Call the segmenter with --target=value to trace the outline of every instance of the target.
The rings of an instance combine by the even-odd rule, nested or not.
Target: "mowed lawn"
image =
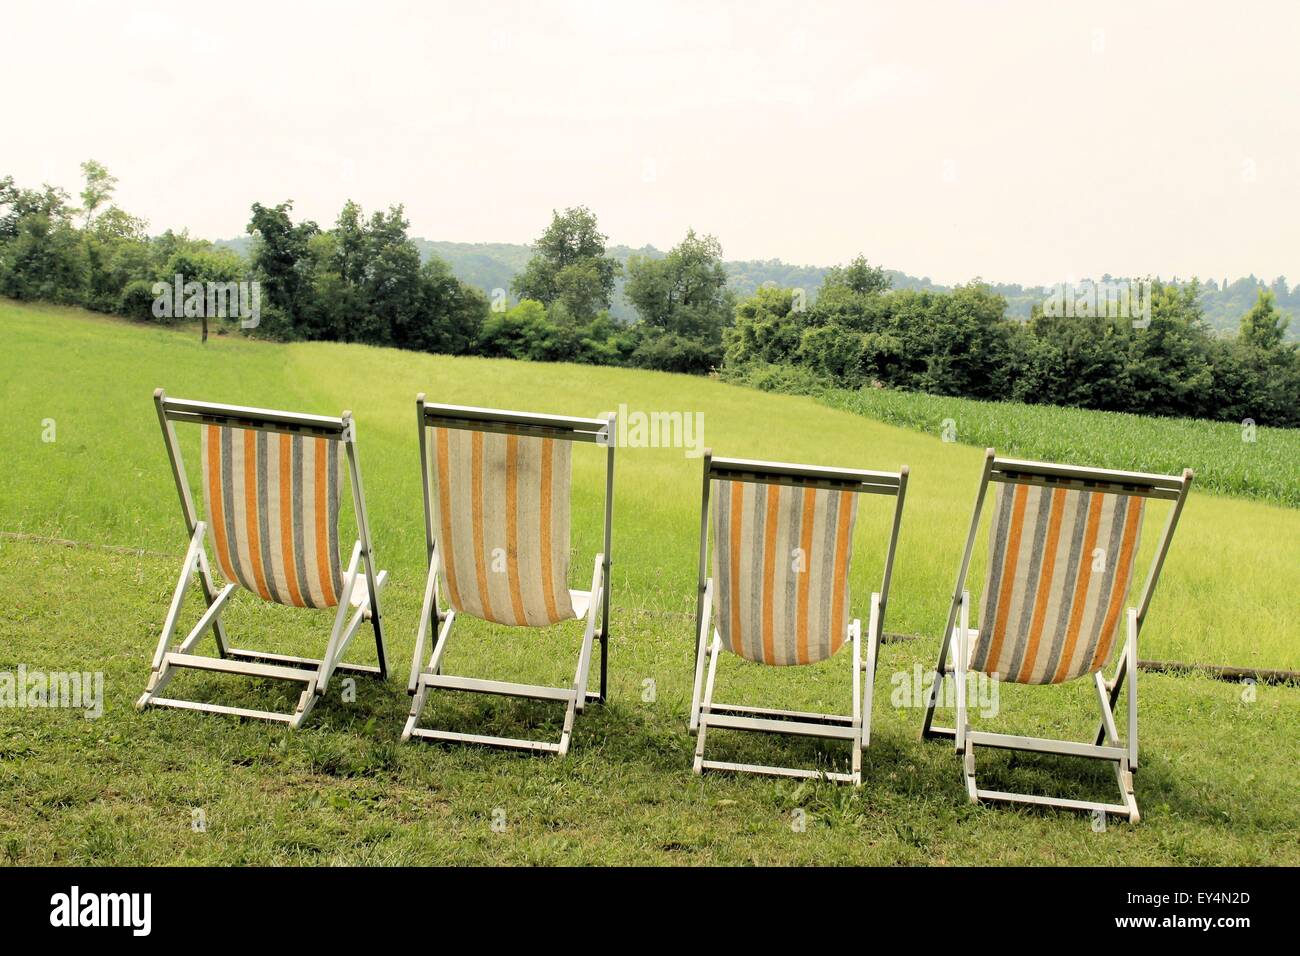
[[[83,542],[77,547],[0,537],[0,670],[103,671],[106,714],[91,721],[74,711],[0,708],[0,862],[209,862],[864,863],[921,862],[1244,863],[1300,862],[1300,688],[1244,687],[1200,677],[1142,675],[1142,769],[1136,781],[1144,822],[1095,832],[1086,816],[968,805],[951,748],[919,741],[912,675],[933,663],[980,471],[981,451],[815,404],[696,378],[622,370],[442,357],[331,343],[282,345],[143,327],[70,310],[1,303],[0,531]],[[692,776],[686,718],[692,669],[700,462],[679,448],[621,448],[617,455],[610,705],[581,717],[568,759],[399,743],[425,557],[414,401],[419,390],[433,400],[585,415],[611,410],[703,412],[704,442],[719,454],[912,471],[887,629],[920,637],[885,646],[876,689],[873,738],[862,789],[745,777]],[[186,540],[150,394],[159,385],[175,396],[354,415],[378,562],[391,571],[385,616],[393,674],[387,683],[360,680],[354,702],[332,689],[301,732],[180,711],[134,712]],[[1193,491],[1143,636],[1143,658],[1300,669],[1293,619],[1300,587],[1300,511]],[[560,683],[572,678],[577,627],[535,634],[464,623],[447,659],[448,671]],[[848,663],[844,654],[817,667],[768,671],[730,659],[721,671],[719,697],[808,709],[848,709]],[[1088,737],[1096,719],[1090,688],[1002,688],[997,728]],[[257,605],[245,594],[226,615],[230,632],[243,644],[318,656],[330,615]],[[1107,768],[994,753],[982,761],[989,784],[1069,795],[1110,795]],[[433,698],[425,720],[517,736],[558,732],[558,712],[546,706],[457,697]],[[601,451],[576,448],[573,585],[584,588],[600,535]],[[833,743],[718,735],[719,758],[838,767],[846,756]],[[852,580],[858,617],[879,582],[888,512],[886,499],[863,499]],[[284,706],[290,695],[278,685],[185,674],[175,690],[244,706]],[[1167,505],[1152,503],[1142,555],[1149,558]],[[197,479],[197,434],[182,428],[182,442]],[[363,634],[354,646],[355,659],[371,659]],[[977,593],[984,565],[977,559],[970,585]],[[183,624],[197,618],[195,593]]]

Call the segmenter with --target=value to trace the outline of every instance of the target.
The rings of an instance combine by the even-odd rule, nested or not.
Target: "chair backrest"
[[[705,495],[712,495],[714,619],[723,647],[748,660],[775,665],[811,664],[834,655],[846,640],[851,617],[849,577],[859,493],[866,491],[900,495],[887,563],[891,565],[906,473],[881,473],[707,457]]]
[[[338,528],[342,465],[338,440],[219,425],[203,425],[201,432],[203,490],[209,537],[223,575],[269,601],[292,606],[323,608],[339,604],[342,581]]]
[[[979,635],[970,667],[1019,683],[1058,683],[1097,670],[1109,658],[1131,579],[1143,516],[1143,499],[1120,494],[1020,485],[999,485],[990,533],[990,552],[981,605]]]
[[[997,486],[990,529],[988,564],[980,604],[978,636],[971,653],[970,668],[1016,683],[1053,684],[1091,674],[1106,665],[1116,644],[1138,552],[1146,497],[1182,500],[1185,479],[1042,463],[993,459],[987,475]],[[1155,578],[1151,577],[1143,599],[1143,615]],[[1164,534],[1161,560],[1172,532],[1172,522]]]
[[[421,441],[426,443],[426,522],[437,557],[440,584],[451,608],[486,621],[513,626],[545,626],[576,617],[568,582],[571,548],[571,465],[573,440],[591,440],[608,424],[603,421],[421,403]],[[573,423],[580,423],[583,439],[574,439]]]
[[[358,542],[358,555],[364,565],[364,582],[370,596],[372,621],[378,621],[378,586],[356,448],[356,433],[351,411],[333,417],[168,397],[163,389],[156,389],[154,399],[187,529],[193,537],[199,521],[175,429],[176,423],[200,425],[201,469],[208,538],[224,576],[268,601],[295,607],[332,608],[346,601],[339,543],[339,524],[343,461],[346,456]]]

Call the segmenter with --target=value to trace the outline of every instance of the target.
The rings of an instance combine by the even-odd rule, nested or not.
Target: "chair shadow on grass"
[[[1023,752],[982,747],[979,751],[979,775],[982,788],[1048,796],[1113,803],[1118,790],[1113,763],[1063,755]],[[1145,818],[1150,809],[1166,804],[1172,814],[1185,818],[1209,820],[1218,816],[1213,807],[1190,796],[1186,787],[1163,763],[1147,760],[1134,775],[1137,800]],[[954,752],[950,740],[923,741],[923,746],[939,760],[955,799],[969,803],[964,787],[961,762]],[[1043,806],[995,804],[986,801],[980,804],[991,812],[1027,814],[1042,817],[1085,816],[1077,811]]]
[[[899,798],[916,798],[918,790],[952,801],[956,806],[970,807],[964,784],[962,765],[949,740],[918,740],[917,728],[908,725],[873,728],[871,745],[863,751],[862,788],[840,784],[825,784],[858,792],[869,802],[873,793],[888,792]],[[1111,799],[1116,782],[1111,764],[1049,754],[1031,754],[981,748],[981,776],[987,787],[1081,799]],[[710,731],[710,744],[717,747],[718,759],[754,764],[781,764],[817,771],[845,772],[849,762],[848,747],[842,742],[800,737],[774,737],[715,730]],[[1138,800],[1145,807],[1167,806],[1167,812],[1180,818],[1205,821],[1222,820],[1218,810],[1204,800],[1194,782],[1176,776],[1164,762],[1148,761],[1136,775]],[[1078,816],[1075,811],[1033,805],[1011,806],[980,804],[989,813],[1026,814],[1045,817]]]

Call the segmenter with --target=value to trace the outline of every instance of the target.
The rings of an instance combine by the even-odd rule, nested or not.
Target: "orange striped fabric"
[[[999,484],[990,533],[990,555],[983,593],[978,639],[972,652],[971,668],[1019,683],[1059,683],[1094,672],[1105,664],[1114,645],[1138,549],[1144,499],[1119,493],[1021,484]]]
[[[204,425],[201,430],[202,478],[209,537],[223,576],[269,601],[292,606],[321,608],[337,606],[343,581],[338,547],[338,523],[341,477],[338,441],[235,427]]]
[[[450,605],[458,611],[487,621],[514,626],[543,626],[577,617],[568,587],[570,548],[570,442],[458,429],[433,428],[431,432],[434,484],[434,518],[441,583]]]
[[[810,664],[833,655],[845,641],[850,620],[848,571],[852,555],[852,535],[858,501],[856,493],[773,484],[715,480],[712,489],[714,542],[712,564],[716,606],[715,621],[724,647],[748,660],[777,665]]]

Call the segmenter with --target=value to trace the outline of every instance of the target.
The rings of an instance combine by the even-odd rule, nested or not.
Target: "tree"
[[[1195,280],[1185,284],[1153,282],[1151,293],[1151,324],[1144,328],[1134,328],[1130,320],[1115,320],[1116,334],[1124,349],[1124,378],[1118,403],[1122,410],[1146,414],[1191,417],[1214,417],[1218,412],[1207,404],[1213,385],[1211,364],[1214,352],[1213,341],[1203,320],[1199,284]]]
[[[203,304],[194,315],[188,307],[191,301],[188,296],[172,301],[172,318],[201,318],[201,342],[206,343],[209,335],[209,321],[217,316],[209,315],[206,292],[211,283],[236,283],[242,278],[244,263],[241,257],[227,249],[215,249],[207,241],[193,241],[180,248],[170,256],[163,271],[163,281],[171,285],[179,274],[183,279],[182,289],[191,283],[197,283],[202,290]]]
[[[339,270],[338,233],[336,229],[321,232],[309,238],[307,251],[310,292],[307,298],[307,306],[296,325],[297,333],[308,340],[349,341],[349,325],[366,306],[360,285],[347,282]]]
[[[793,290],[767,286],[762,286],[736,306],[734,325],[725,332],[725,366],[732,369],[744,369],[754,366],[768,365],[779,366],[793,364],[800,343],[804,316],[795,311],[795,298]]]
[[[114,204],[110,204],[82,230],[86,261],[85,284],[83,303],[89,309],[105,312],[120,311],[123,289],[133,281],[153,273],[154,263],[147,233],[148,225],[144,219],[130,215]]]
[[[729,319],[734,304],[728,288],[720,243],[712,236],[698,237],[692,228],[683,240],[660,259],[632,255],[628,262],[628,277],[625,293],[643,321],[660,329],[687,334],[718,334]]]
[[[292,201],[287,201],[273,207],[265,207],[255,201],[247,231],[255,238],[251,258],[255,275],[263,283],[266,302],[261,327],[264,333],[275,337],[290,338],[299,337],[299,325],[312,308],[311,260],[308,253],[310,240],[321,231],[315,222],[305,221],[296,225],[291,221]]]
[[[703,373],[720,364],[723,357],[723,331],[730,324],[735,300],[728,287],[720,243],[713,236],[698,237],[692,228],[683,240],[661,259],[633,255],[628,262],[628,279],[624,292],[641,319],[636,329],[639,339],[632,356],[633,364],[666,370]]]
[[[823,283],[823,290],[834,288],[842,288],[858,295],[874,295],[888,291],[891,285],[891,279],[882,267],[870,265],[865,257],[860,254],[850,262],[848,266],[835,266],[829,269]]]
[[[68,206],[69,196],[63,189],[45,184],[41,190],[28,190],[17,187],[11,175],[0,180],[0,209],[7,210],[0,217],[0,242],[16,238],[19,232],[19,223],[26,217],[33,214],[43,215],[51,219],[70,219],[71,211]]]
[[[359,287],[365,280],[370,253],[368,232],[361,205],[347,199],[332,231],[334,240],[332,258],[329,265],[338,272],[344,282]]]
[[[435,256],[424,263],[420,270],[421,293],[421,321],[413,333],[411,347],[424,351],[456,355],[470,352],[478,340],[488,309],[487,299],[482,291],[457,279],[448,264]]]
[[[883,268],[871,266],[863,256],[859,255],[846,266],[834,266],[828,270],[808,317],[809,324],[840,324],[865,333],[882,330],[890,321],[890,302],[900,302],[904,299],[889,300],[884,294],[890,290],[891,280]]]
[[[305,232],[305,244],[288,221],[286,207],[270,210],[254,205],[254,216],[263,237],[270,236],[275,242],[262,241],[254,252],[265,273],[300,282],[296,305],[290,305],[279,288],[275,302],[279,308],[293,307],[293,334],[304,338],[355,342],[461,355],[473,347],[488,306],[482,293],[461,283],[440,260],[433,259],[422,265],[418,248],[407,234],[408,224],[401,204],[366,216],[358,203],[347,201],[331,230]],[[279,248],[285,254],[278,258],[270,254]],[[283,266],[292,260],[292,270]]]
[[[600,311],[608,309],[612,301],[615,281],[622,269],[618,261],[606,255],[606,236],[598,231],[596,217],[584,205],[567,209],[562,213],[554,211],[551,224],[534,245],[535,253],[523,271],[512,282],[512,291],[521,299],[532,299],[549,308],[557,304],[561,306],[560,315],[569,323],[580,324],[592,321]]]
[[[367,308],[359,319],[355,340],[375,344],[411,348],[417,337],[414,327],[419,320],[421,300],[419,252],[406,235],[408,224],[401,204],[373,213],[367,226],[366,262],[363,284]]]
[[[88,229],[94,217],[96,211],[110,200],[116,188],[118,181],[116,177],[112,176],[104,166],[95,160],[88,160],[79,165],[84,177],[85,185],[80,195],[83,203],[84,227]]]
[[[1275,291],[1260,289],[1254,306],[1241,320],[1239,333],[1235,341],[1224,344],[1213,368],[1216,393],[1208,399],[1215,413],[1223,418],[1227,412],[1236,420],[1250,418],[1258,422],[1279,426],[1294,426],[1300,424],[1300,346],[1284,341],[1290,319],[1275,308]]]
[[[549,321],[545,306],[537,300],[523,299],[518,304],[503,312],[492,313],[483,325],[479,342],[479,353],[491,357],[501,357],[525,360],[544,361],[555,357],[562,349],[559,330]]]
[[[1282,314],[1275,308],[1275,294],[1273,290],[1259,289],[1255,304],[1241,320],[1239,336],[1243,343],[1267,352],[1276,349],[1282,342],[1290,322],[1289,317]]]
[[[0,216],[0,295],[29,300],[35,299],[72,304],[80,302],[85,268],[85,252],[71,218],[73,213],[64,190],[46,184],[41,191],[15,188],[11,177],[6,177],[0,184],[0,205],[9,209],[5,216]]]

